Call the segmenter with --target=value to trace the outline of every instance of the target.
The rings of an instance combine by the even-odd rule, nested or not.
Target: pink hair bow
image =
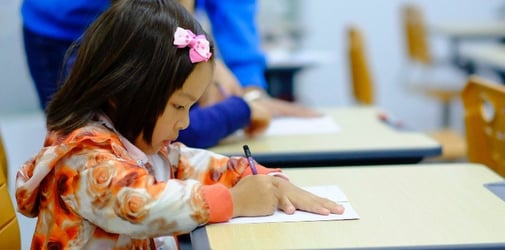
[[[208,61],[212,54],[210,51],[209,42],[204,35],[195,35],[191,30],[180,28],[182,27],[177,27],[174,36],[174,45],[177,45],[178,48],[190,47],[189,55],[191,63],[195,63],[203,61]]]

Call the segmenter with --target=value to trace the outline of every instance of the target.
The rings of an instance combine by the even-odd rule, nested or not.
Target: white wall
[[[403,1],[399,0],[374,1],[364,0],[344,1],[338,0],[285,0],[301,4],[295,11],[300,11],[299,21],[305,35],[302,45],[305,49],[326,50],[334,53],[335,61],[310,68],[302,72],[297,79],[296,85],[298,98],[305,104],[313,106],[346,105],[352,104],[345,55],[345,28],[350,22],[360,26],[364,32],[371,65],[376,85],[378,104],[402,119],[411,127],[419,129],[428,129],[437,125],[439,120],[437,105],[429,99],[407,93],[400,88],[400,72],[405,61],[405,57],[399,15],[399,8]],[[20,0],[0,0],[0,121],[21,114],[31,113],[38,110],[36,94],[27,70],[24,58],[19,13]],[[504,2],[496,0],[418,0],[417,3],[424,8],[425,17],[430,23],[449,21],[472,21],[487,20],[497,17],[497,11]],[[23,234],[23,248],[27,250],[33,230],[33,221],[19,216]],[[447,52],[447,42],[441,37],[433,39],[437,55],[444,56]],[[11,155],[9,162],[11,169],[16,169],[25,160]],[[461,104],[455,104],[457,115],[453,120],[457,126],[462,127]],[[6,145],[9,154],[14,149],[23,150],[25,146],[22,141],[19,145]],[[262,7],[267,2],[273,0],[260,0]],[[38,128],[44,124],[33,124]],[[33,152],[22,152],[29,156]]]
[[[19,7],[21,0],[0,0],[0,85],[1,89],[0,94],[0,121],[2,116],[14,114],[22,112],[30,112],[38,110],[38,102],[35,90],[28,72],[23,51],[20,14]]]
[[[353,103],[347,65],[346,50],[345,29],[348,24],[358,25],[364,33],[371,69],[375,83],[378,105],[391,112],[403,120],[409,126],[416,129],[429,130],[439,125],[440,119],[440,106],[433,100],[420,95],[407,92],[402,88],[401,74],[404,70],[406,59],[405,54],[402,25],[400,18],[400,6],[407,1],[398,0],[378,1],[357,0],[353,1],[329,0],[296,0],[301,5],[298,9],[301,14],[299,18],[301,27],[305,36],[301,47],[310,50],[326,50],[335,55],[335,62],[322,64],[318,67],[312,67],[302,72],[297,79],[296,86],[298,98],[301,102],[311,106],[348,105]],[[505,2],[496,0],[487,1],[469,0],[419,0],[413,1],[423,8],[425,19],[428,23],[449,22],[467,22],[492,20],[499,16],[499,10]],[[435,57],[447,57],[449,49],[448,40],[440,36],[432,36],[430,40]],[[454,113],[452,122],[458,129],[463,129],[461,103],[454,103],[453,108]],[[262,0],[263,11],[268,11],[268,0]],[[458,77],[455,81],[462,81]]]

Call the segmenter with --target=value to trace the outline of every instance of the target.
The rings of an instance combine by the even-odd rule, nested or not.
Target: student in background
[[[269,97],[266,91],[268,84],[265,77],[266,63],[265,55],[261,47],[261,39],[256,22],[256,17],[258,5],[256,0],[244,0],[240,1],[226,0],[181,0],[187,8],[195,8],[197,17],[204,19],[205,15],[211,26],[212,34],[216,42],[219,56],[236,78],[237,82],[241,87],[237,88],[233,80],[224,80],[220,83],[231,93],[238,95],[260,96],[265,99],[265,104],[272,113],[273,117],[282,116],[313,117],[320,115],[313,110],[301,105],[275,98]],[[206,103],[212,103],[212,101]]]
[[[22,5],[23,29],[27,62],[39,96],[40,106],[44,110],[51,97],[62,83],[73,60],[71,55],[65,69],[64,65],[67,50],[74,42],[78,40],[85,28],[102,12],[108,7],[111,1],[105,0],[86,1],[82,0],[69,1],[55,0],[48,1],[36,0],[24,0]],[[178,140],[190,146],[205,148],[216,145],[220,140],[240,129],[244,129],[247,135],[253,137],[259,135],[267,128],[272,116],[294,115],[301,116],[314,116],[318,114],[307,108],[270,98],[262,92],[253,92],[246,94],[232,73],[231,74],[224,64],[217,61],[216,68],[216,80],[225,90],[226,96],[222,91],[218,91],[215,85],[211,85],[203,98],[192,109],[190,114],[192,122],[188,129],[182,132]],[[180,0],[188,8],[193,5],[194,1]]]
[[[252,0],[243,1],[213,0],[179,0],[183,5],[197,16],[206,14],[212,26],[213,37],[217,40],[221,60],[216,60],[216,72],[214,78],[215,84],[211,85],[198,103],[200,108],[190,114],[192,123],[189,128],[180,133],[179,141],[194,147],[208,147],[216,145],[219,141],[240,128],[227,129],[227,126],[216,127],[212,121],[223,121],[228,117],[233,118],[228,121],[220,124],[236,124],[232,121],[242,121],[233,117],[242,113],[235,110],[239,103],[231,104],[232,100],[231,96],[242,96],[250,102],[252,101],[258,105],[257,110],[267,109],[273,117],[284,116],[312,117],[320,115],[313,110],[295,103],[269,97],[265,90],[267,85],[264,73],[266,65],[265,56],[261,49],[261,43],[255,20],[257,5],[256,1]],[[264,120],[253,120],[250,127],[244,126],[246,134],[250,136],[258,135],[262,132],[250,128],[265,127],[259,125],[265,124]],[[210,131],[215,134],[211,137],[205,136]],[[209,109],[204,112],[199,112],[203,109]]]
[[[34,82],[38,96],[40,107],[44,110],[51,97],[56,91],[58,87],[63,82],[63,66],[65,54],[70,45],[80,37],[89,24],[109,6],[110,0],[74,0],[70,1],[64,0],[23,0],[21,7],[21,12],[23,28],[24,47],[29,71]]]
[[[69,76],[46,108],[48,133],[42,150],[19,169],[16,181],[16,198],[19,211],[28,217],[38,217],[31,248],[122,249],[176,249],[177,244],[173,236],[190,231],[202,224],[226,221],[235,216],[257,216],[270,214],[279,209],[291,214],[297,209],[321,214],[342,213],[343,207],[329,200],[318,197],[290,183],[279,169],[269,169],[257,164],[258,175],[253,175],[245,157],[227,157],[204,150],[189,148],[179,143],[170,143],[189,123],[189,109],[199,98],[211,82],[214,69],[212,42],[208,41],[202,28],[189,12],[173,0],[138,0],[132,1],[117,1],[91,25],[84,35],[76,59]]]

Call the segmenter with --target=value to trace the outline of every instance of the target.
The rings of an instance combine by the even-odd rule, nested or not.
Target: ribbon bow
[[[193,63],[204,61],[208,61],[212,54],[210,51],[209,42],[204,35],[195,35],[191,30],[180,28],[182,27],[177,27],[174,36],[174,45],[177,45],[178,48],[190,47],[189,53],[190,61]]]

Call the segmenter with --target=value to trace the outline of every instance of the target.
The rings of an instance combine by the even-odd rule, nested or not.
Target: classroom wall
[[[404,91],[401,87],[401,74],[405,64],[405,58],[399,13],[399,8],[403,1],[399,0],[378,1],[356,0],[352,1],[330,0],[284,0],[285,3],[295,3],[296,7],[289,9],[289,15],[295,15],[292,20],[301,31],[301,41],[298,47],[303,49],[323,51],[334,55],[334,59],[303,71],[296,79],[296,95],[301,102],[311,106],[349,105],[353,103],[350,93],[348,71],[346,63],[345,40],[345,26],[350,23],[358,24],[365,34],[368,53],[376,86],[378,104],[406,122],[410,126],[417,129],[429,129],[435,127],[439,122],[438,106],[433,101]],[[20,0],[0,0],[0,120],[16,115],[37,112],[38,106],[35,91],[27,70],[23,52],[19,11]],[[498,16],[497,10],[503,5],[504,1],[492,0],[481,1],[475,0],[417,0],[416,2],[424,8],[426,18],[429,22],[489,20]],[[23,240],[23,249],[28,249],[34,222],[19,215]],[[432,39],[437,55],[445,56],[448,50],[447,41],[442,37]],[[268,2],[276,4],[276,10],[282,9],[281,0],[259,0],[263,12],[268,10]],[[453,117],[453,122],[462,129],[461,104],[456,102],[457,116]],[[18,162],[9,162],[18,166]]]
[[[437,112],[437,105],[433,106],[423,98],[407,97],[414,98],[411,107],[405,99],[405,93],[399,92],[400,78],[405,58],[399,15],[399,7],[404,1],[400,0],[378,1],[357,0],[353,1],[327,0],[292,0],[276,1],[260,0],[261,11],[265,13],[272,4],[278,9],[283,8],[278,2],[293,3],[297,7],[288,9],[289,14],[300,14],[295,20],[301,31],[302,39],[301,48],[326,51],[335,55],[333,62],[314,66],[302,72],[296,80],[297,96],[302,103],[313,106],[346,105],[352,103],[345,57],[345,25],[352,23],[359,25],[365,33],[372,70],[377,87],[378,104],[396,113],[420,128],[435,126],[427,119],[412,115],[411,109],[426,109],[426,116]],[[24,58],[19,11],[20,0],[1,0],[0,5],[0,82],[2,89],[0,93],[0,117],[8,115],[37,111],[38,105],[34,88],[28,73]],[[492,0],[485,1],[469,0],[417,0],[416,2],[424,8],[426,19],[430,22],[487,20],[498,16],[498,10],[504,1]],[[443,38],[433,40],[436,45],[437,54],[442,55],[446,54],[448,47]],[[436,117],[430,120],[436,121]]]
[[[389,111],[404,121],[410,128],[428,130],[438,127],[440,120],[440,106],[433,100],[408,91],[402,87],[404,74],[408,72],[400,15],[400,6],[407,1],[400,0],[374,1],[358,0],[354,1],[328,0],[284,0],[283,2],[300,6],[283,9],[276,3],[266,0],[262,0],[262,10],[265,21],[258,20],[263,30],[271,30],[276,16],[265,12],[277,12],[290,18],[290,13],[298,11],[298,28],[303,36],[300,48],[310,50],[323,51],[334,54],[334,61],[330,63],[326,62],[309,68],[300,73],[296,81],[297,99],[310,106],[347,105],[353,104],[350,86],[350,79],[348,74],[345,29],[348,24],[358,25],[364,33],[366,47],[376,91],[376,98],[378,105]],[[469,22],[491,20],[500,16],[499,10],[503,8],[504,1],[493,0],[489,1],[465,0],[419,0],[413,1],[423,8],[427,23],[448,22]],[[430,36],[430,41],[435,57],[447,58],[450,47],[447,38],[439,36]],[[454,113],[452,122],[458,129],[463,130],[461,101],[453,104]],[[436,74],[449,81],[453,81],[453,72],[444,69]],[[455,81],[462,81],[460,76]]]
[[[0,120],[3,116],[34,111],[38,109],[38,103],[34,86],[32,84],[28,72],[23,52],[23,47],[21,31],[21,22],[20,18],[19,7],[21,0],[0,0],[0,85],[1,89],[0,94]]]

